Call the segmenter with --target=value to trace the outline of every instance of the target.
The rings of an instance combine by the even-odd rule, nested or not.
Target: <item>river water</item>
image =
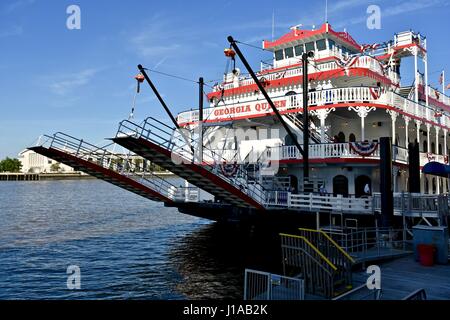
[[[68,181],[0,182],[0,299],[205,299],[242,298],[244,269],[248,267],[264,269],[272,263],[273,257],[266,238],[253,229],[247,229],[234,225],[224,225],[179,213],[176,208],[168,208],[102,181],[96,180]],[[81,289],[69,290],[67,286],[67,267],[71,265],[79,266],[81,276]]]

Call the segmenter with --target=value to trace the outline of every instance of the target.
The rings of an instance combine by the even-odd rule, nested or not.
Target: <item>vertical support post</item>
[[[409,179],[408,181],[409,187],[408,189],[410,193],[420,193],[420,163],[419,144],[417,142],[408,144],[408,157]]]
[[[426,125],[427,131],[427,153],[430,153],[431,151],[430,134],[431,126],[428,122]]]
[[[393,211],[393,203],[392,180],[392,143],[390,137],[380,137],[380,180],[381,202],[381,216],[382,228],[386,228],[390,227],[392,223]]]
[[[414,47],[414,73],[415,79],[414,84],[415,82],[415,94],[416,110],[416,114],[417,116],[419,111],[418,106],[419,97],[418,94],[419,79],[418,68],[418,51],[417,47]]]
[[[427,54],[425,54],[423,58],[424,65],[424,69],[425,85],[424,90],[426,106],[429,106],[429,92],[428,75],[428,69]]]
[[[308,59],[309,53],[302,53],[302,73],[303,79],[302,83],[303,91],[303,174],[304,186],[309,186],[309,123],[308,100]]]
[[[198,121],[199,137],[199,161],[201,165],[203,162],[203,106],[204,86],[204,81],[203,77],[199,77],[199,117]]]
[[[365,117],[361,116],[360,115],[361,119],[361,141],[364,142],[365,140],[365,131],[364,133],[365,129]]]

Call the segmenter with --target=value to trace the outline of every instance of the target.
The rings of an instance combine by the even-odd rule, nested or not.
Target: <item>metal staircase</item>
[[[113,147],[114,143],[110,143],[100,147],[89,143],[81,139],[78,139],[66,134],[58,132],[51,136],[45,135],[42,143],[28,149],[59,162],[91,175],[137,194],[154,201],[161,201],[169,203],[174,202],[170,193],[177,188],[167,181],[149,171],[144,168],[137,168],[132,162],[129,155],[119,154],[108,150]]]
[[[296,132],[302,135],[303,135],[303,128],[304,128],[301,114],[297,113],[298,114],[292,114],[288,113],[283,115],[284,120],[285,120],[290,127]],[[320,136],[314,128],[310,128],[309,130],[311,143],[312,142],[317,143],[321,143]],[[327,141],[327,142],[330,141],[329,137],[327,136],[326,135]]]
[[[283,262],[284,275],[288,272],[287,268],[291,268],[290,272],[301,275],[305,281],[305,291],[310,294],[322,296],[326,298],[332,298],[345,292],[352,288],[351,268],[354,262],[353,258],[349,255],[323,231],[307,229],[299,229],[301,235],[284,234],[280,234]]]
[[[225,160],[212,150],[203,147],[203,162],[197,161],[196,142],[189,137],[189,130],[177,130],[150,116],[140,124],[125,120],[121,122],[116,137],[112,140],[122,146],[185,179],[194,185],[210,193],[222,201],[240,207],[249,207],[260,210],[264,210],[265,190],[241,165],[236,164],[229,170],[225,166]]]

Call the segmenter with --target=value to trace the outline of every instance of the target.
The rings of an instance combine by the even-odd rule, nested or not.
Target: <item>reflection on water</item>
[[[0,184],[0,299],[190,299],[213,298],[242,298],[243,268],[248,267],[276,271],[280,264],[276,250],[269,245],[271,237],[256,230],[220,225],[201,219],[181,214],[174,208],[168,208],[101,181],[77,181],[5,182]],[[81,291],[71,291],[66,288],[66,267],[74,264],[81,267]]]
[[[183,279],[177,286],[177,291],[192,299],[219,298],[233,298],[242,299],[243,293],[244,269],[249,268],[261,269],[274,272],[279,272],[281,259],[277,250],[278,246],[273,245],[277,242],[273,235],[253,228],[241,228],[231,225],[210,224],[202,227],[198,230],[188,234],[171,250],[170,260],[177,268]]]

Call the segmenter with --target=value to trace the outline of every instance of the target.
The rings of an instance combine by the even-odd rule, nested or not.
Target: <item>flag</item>
[[[442,86],[444,79],[443,81],[444,75],[444,71],[442,71],[442,73],[440,75],[439,80],[439,84],[441,84]]]
[[[450,89],[450,82],[446,87],[446,89]]]

